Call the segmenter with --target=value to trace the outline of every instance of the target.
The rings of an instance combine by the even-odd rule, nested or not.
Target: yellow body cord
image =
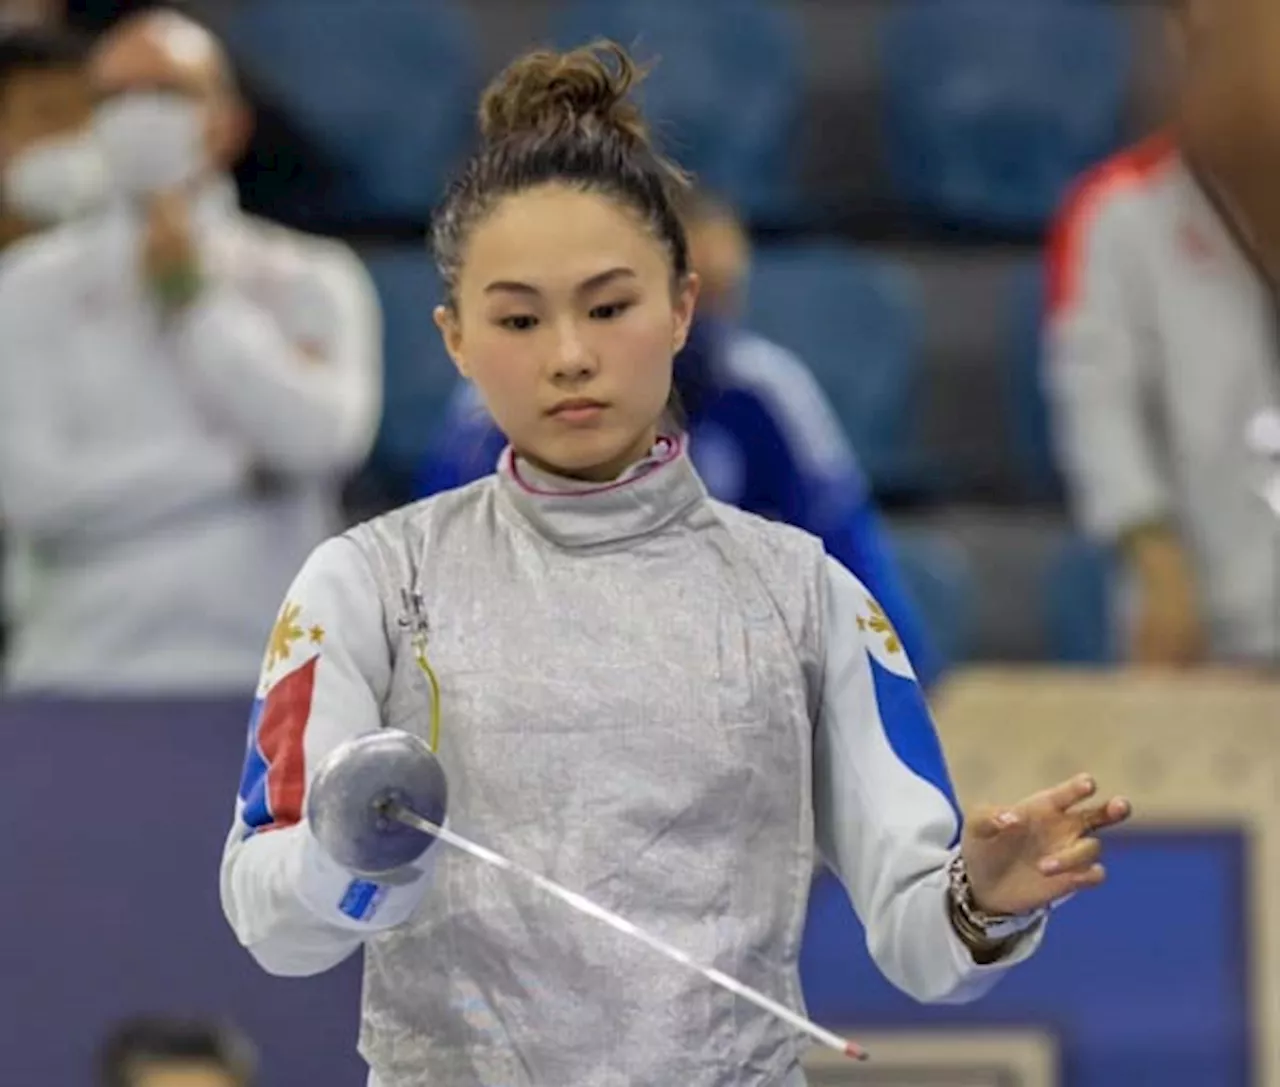
[[[440,707],[441,700],[439,683],[426,655],[426,634],[419,633],[412,639],[417,663],[429,682],[430,687],[429,748],[435,754],[438,750],[441,712]]]

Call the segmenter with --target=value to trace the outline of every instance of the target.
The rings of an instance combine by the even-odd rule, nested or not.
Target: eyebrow
[[[594,275],[580,283],[575,290],[578,294],[587,293],[619,279],[636,278],[636,273],[630,268],[619,266]],[[483,293],[509,292],[530,295],[540,295],[540,291],[532,285],[515,281],[498,280],[488,284]]]

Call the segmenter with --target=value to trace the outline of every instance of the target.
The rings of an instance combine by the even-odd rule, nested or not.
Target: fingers
[[[1133,811],[1129,802],[1125,797],[1114,797],[1102,804],[1095,805],[1079,813],[1082,830],[1087,832],[1115,825],[1128,819]],[[1094,796],[1097,790],[1096,782],[1090,774],[1079,774],[1047,791],[1048,797],[1057,810],[1065,813],[1082,801]]]
[[[1091,775],[1081,774],[1013,806],[1001,807],[983,805],[976,808],[966,817],[966,827],[977,839],[990,839],[1009,831],[1042,823],[1047,816],[1046,807],[1050,807],[1084,836],[1126,822],[1132,816],[1132,805],[1126,797],[1115,797],[1073,812],[1073,808],[1096,793],[1097,784]]]
[[[1095,864],[1102,852],[1102,844],[1097,838],[1086,838],[1077,841],[1056,853],[1042,859],[1038,866],[1041,873],[1047,876],[1053,876],[1061,874],[1077,874]]]
[[[990,839],[1017,826],[1021,820],[1015,809],[993,807],[988,805],[977,808],[967,821],[974,835],[980,839]]]
[[[1058,901],[1079,891],[1097,887],[1106,880],[1106,871],[1103,865],[1095,862],[1082,868],[1069,871],[1055,879],[1055,891],[1053,895],[1054,900]]]
[[[1091,806],[1079,813],[1080,825],[1083,833],[1089,833],[1117,825],[1126,821],[1132,813],[1132,806],[1126,798],[1114,797],[1102,804]]]
[[[1092,776],[1086,773],[1079,774],[1047,791],[1048,798],[1058,811],[1066,812],[1076,804],[1094,795],[1097,786]]]
[[[1097,837],[1087,836],[1079,838],[1064,848],[1040,861],[1038,867],[1042,875],[1052,878],[1061,885],[1061,890],[1054,896],[1058,898],[1102,884],[1106,877],[1105,868],[1098,861],[1102,853],[1102,843]],[[1124,822],[1132,813],[1131,805],[1126,798],[1113,798],[1102,804],[1094,805],[1079,813],[1081,829],[1084,835]]]

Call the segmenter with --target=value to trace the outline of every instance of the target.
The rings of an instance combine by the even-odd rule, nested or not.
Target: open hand
[[[1086,804],[1097,792],[1093,777],[1083,773],[1007,808],[985,806],[975,810],[966,820],[961,848],[975,904],[984,911],[997,914],[1021,914],[1046,906],[1079,890],[1102,884],[1106,874],[1099,860],[1102,848],[1095,832],[1124,822],[1131,815],[1131,805],[1124,797]]]

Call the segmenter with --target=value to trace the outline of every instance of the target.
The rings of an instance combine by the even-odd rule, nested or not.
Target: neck
[[[619,479],[625,472],[650,454],[658,438],[658,431],[655,425],[621,453],[607,461],[592,466],[568,468],[554,464],[520,450],[516,450],[520,457],[539,470],[565,479],[591,483],[608,483]]]
[[[541,468],[518,456],[510,446],[499,461],[496,477],[496,494],[502,505],[540,535],[565,548],[625,546],[640,537],[656,533],[706,499],[706,491],[686,455],[682,438],[657,439],[648,455],[632,463],[611,479],[598,482],[583,481],[584,472],[575,472],[576,479],[564,479],[563,469]]]

